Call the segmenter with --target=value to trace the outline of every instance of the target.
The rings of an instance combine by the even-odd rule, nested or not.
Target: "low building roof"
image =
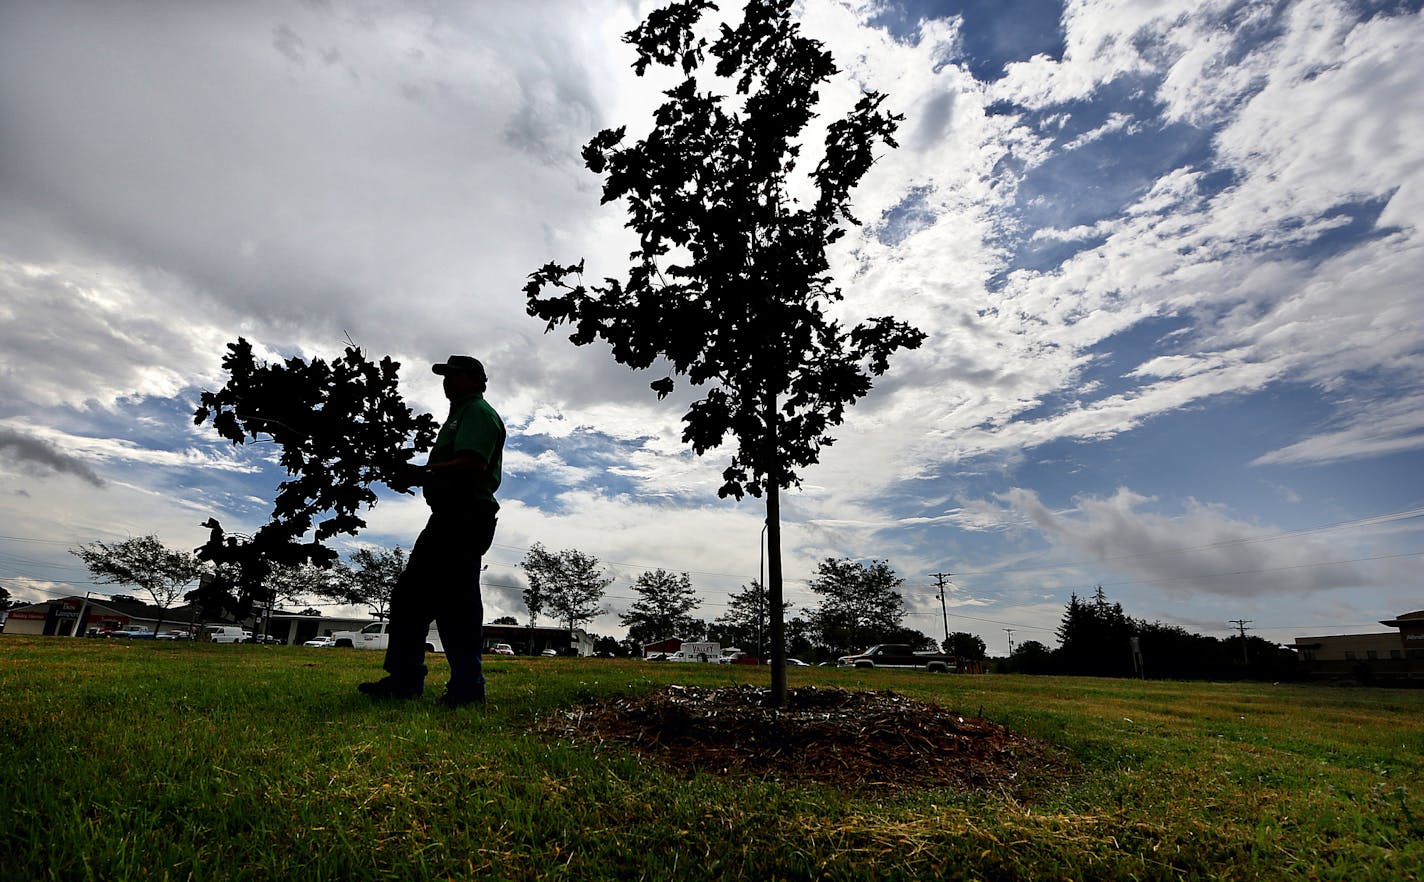
[[[165,621],[191,617],[195,607],[191,604],[170,607],[166,609],[134,599],[104,595],[85,597],[77,595],[71,595],[14,607],[10,611],[42,612],[57,603],[68,603],[84,605],[131,618],[156,619],[161,618]]]

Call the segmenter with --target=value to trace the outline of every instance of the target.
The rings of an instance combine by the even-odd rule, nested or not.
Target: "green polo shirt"
[[[502,455],[506,434],[502,420],[481,394],[475,393],[452,402],[449,415],[440,429],[427,462],[432,465],[452,459],[459,453],[472,452],[484,458],[489,468],[482,474],[461,476],[457,479],[443,480],[437,485],[427,482],[424,496],[433,509],[482,507],[489,506],[498,509],[495,493],[502,481]]]

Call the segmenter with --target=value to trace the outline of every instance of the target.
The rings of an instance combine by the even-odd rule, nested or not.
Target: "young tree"
[[[839,654],[862,650],[876,642],[898,642],[893,637],[900,631],[904,613],[903,598],[897,589],[904,582],[885,561],[862,562],[846,559],[827,558],[818,565],[816,576],[808,586],[823,597],[820,607],[811,614],[820,628],[822,643]]]
[[[541,608],[546,608],[571,630],[581,623],[590,621],[605,611],[602,601],[604,590],[614,579],[602,570],[601,564],[596,557],[573,549],[568,549],[554,553],[549,552],[539,543],[535,543],[522,562],[529,584],[526,594],[526,603],[531,593],[541,600]]]
[[[544,611],[550,580],[558,576],[559,557],[547,551],[541,543],[536,542],[531,548],[522,562],[528,581],[522,592],[522,598],[529,613],[529,622],[528,626],[531,630],[536,626],[538,617]]]
[[[437,426],[431,414],[414,414],[403,402],[398,390],[398,363],[386,358],[372,364],[354,345],[334,360],[290,358],[279,364],[258,363],[250,343],[242,338],[230,345],[222,363],[230,378],[218,392],[203,392],[194,419],[199,426],[210,420],[220,435],[235,444],[268,439],[280,448],[279,461],[292,478],[279,485],[270,519],[251,537],[229,535],[215,518],[206,522],[211,537],[198,553],[203,560],[232,567],[233,578],[210,581],[204,588],[204,605],[227,607],[244,616],[255,600],[268,600],[267,577],[273,565],[311,562],[324,567],[336,561],[337,553],[323,544],[339,534],[354,535],[366,525],[359,512],[378,502],[372,485],[382,483],[399,493],[411,490],[409,462],[414,455],[432,447]]]
[[[186,587],[197,580],[204,573],[204,565],[194,554],[166,548],[156,535],[145,535],[116,543],[94,542],[70,551],[82,560],[98,583],[134,586],[146,592],[161,611],[156,630],[161,629],[165,612],[182,596]]]
[[[621,624],[627,626],[629,639],[645,643],[676,636],[688,636],[696,626],[690,613],[701,605],[687,573],[676,574],[660,568],[639,574],[632,587],[639,597],[620,618]]]
[[[714,43],[696,34],[699,21],[715,5],[709,0],[681,0],[656,11],[623,39],[636,50],[635,70],[641,77],[651,63],[679,69],[685,77],[655,114],[653,131],[629,146],[623,127],[601,131],[582,151],[588,169],[604,177],[603,202],[624,200],[641,245],[631,255],[626,281],[610,278],[586,288],[582,281],[583,265],[548,264],[531,275],[526,290],[529,314],[547,321],[547,330],[568,322],[575,345],[607,340],[617,361],[639,370],[666,363],[672,374],[651,384],[660,399],[673,392],[677,374],[704,394],[685,412],[683,438],[699,456],[733,438],[736,444],[719,496],[766,495],[773,703],[784,706],[786,685],[780,531],[780,491],[799,484],[798,469],[814,464],[850,405],[867,393],[895,350],[919,346],[924,334],[888,316],[847,328],[828,314],[842,295],[832,282],[826,251],[855,219],[850,212],[850,192],[873,163],[876,145],[890,145],[899,117],[882,110],[883,95],[866,91],[850,114],[829,124],[821,159],[809,174],[797,174],[803,131],[813,116],[820,86],[837,72],[830,55],[791,18],[792,0],[748,0],[740,24],[723,26]],[[802,187],[815,197],[803,205],[792,195]]]

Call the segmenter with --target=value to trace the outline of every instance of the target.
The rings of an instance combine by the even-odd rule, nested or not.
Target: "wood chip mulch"
[[[594,742],[615,741],[678,768],[727,775],[770,776],[780,779],[814,781],[853,791],[941,788],[999,792],[1017,799],[1066,774],[1069,765],[1060,750],[981,718],[968,718],[944,706],[908,698],[893,692],[806,687],[788,690],[787,706],[780,710],[769,706],[770,689],[746,685],[720,688],[673,686],[651,693],[610,699],[569,709],[544,721],[542,729],[550,735]]]

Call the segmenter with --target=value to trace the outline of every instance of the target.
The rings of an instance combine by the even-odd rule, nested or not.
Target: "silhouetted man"
[[[422,695],[427,670],[424,660],[427,634],[432,620],[438,625],[451,677],[440,703],[454,707],[485,701],[485,686],[480,660],[483,612],[479,581],[482,556],[491,545],[497,521],[498,504],[494,495],[500,484],[505,430],[502,420],[483,397],[488,381],[482,364],[471,356],[452,355],[445,363],[433,365],[433,371],[443,377],[444,392],[452,405],[424,467],[413,467],[431,513],[391,597],[389,640],[384,665],[388,677],[359,685],[359,691],[377,698],[413,698]]]

